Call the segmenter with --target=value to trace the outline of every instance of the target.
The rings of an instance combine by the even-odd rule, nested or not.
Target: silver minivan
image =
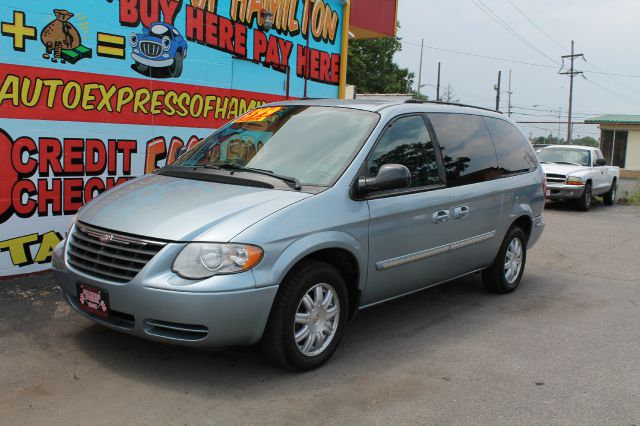
[[[498,113],[468,106],[417,102],[393,103],[323,100],[304,100],[271,104],[249,112],[204,138],[170,165],[104,193],[81,209],[63,242],[55,249],[52,265],[66,301],[80,313],[109,328],[163,342],[202,347],[222,347],[261,343],[265,356],[291,370],[309,370],[322,364],[334,354],[347,324],[359,310],[469,274],[480,272],[488,291],[505,294],[517,289],[524,271],[527,249],[536,243],[543,230],[544,176],[530,144],[513,122]]]

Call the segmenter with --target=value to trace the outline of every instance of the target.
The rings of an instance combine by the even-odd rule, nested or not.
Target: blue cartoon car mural
[[[151,24],[149,28],[143,28],[143,33],[131,33],[129,41],[132,48],[132,52],[131,56],[135,63],[132,67],[141,74],[151,75],[152,69],[163,69],[167,71],[168,76],[176,78],[181,75],[183,67],[183,61],[187,55],[187,42],[177,29],[173,26],[163,22],[156,22]]]

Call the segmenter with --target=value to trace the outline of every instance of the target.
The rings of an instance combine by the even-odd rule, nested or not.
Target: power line
[[[478,54],[470,52],[433,46],[424,45],[425,49],[435,50],[466,56],[474,57],[484,59],[504,62],[550,69],[557,69],[557,66],[543,64],[526,61],[524,61],[508,58],[485,55]],[[640,78],[640,75],[620,73],[616,73],[601,71],[585,70],[584,73],[633,78]],[[412,46],[421,47],[421,43],[418,43],[400,40],[400,44]]]
[[[560,65],[559,63],[537,47],[516,31],[505,21],[501,18],[480,0],[471,0],[479,9],[515,37],[540,54],[546,58],[550,61],[555,64]]]
[[[626,96],[614,91],[599,84],[590,79],[585,76],[583,76],[584,79],[591,84],[599,88],[609,94],[619,98],[624,101],[628,103],[632,104],[638,107],[640,107],[640,103],[638,103],[630,98],[626,97]]]
[[[443,48],[439,47],[424,45],[424,49],[429,49],[462,55],[480,58],[484,59],[500,61],[525,65],[546,68],[555,69],[558,67],[549,65],[541,64],[530,62],[517,60],[492,56],[483,55],[457,50]],[[414,43],[405,41],[400,41],[401,44],[410,45],[419,47],[422,46],[418,43]]]
[[[510,5],[522,16],[533,26],[541,33],[545,36],[555,44],[560,47],[563,51],[567,48],[557,41],[539,26],[531,19],[519,8],[511,1],[513,0],[507,0]]]

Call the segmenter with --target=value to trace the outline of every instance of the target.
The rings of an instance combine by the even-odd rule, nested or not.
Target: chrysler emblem
[[[102,234],[101,236],[100,234],[99,241],[102,243],[107,243],[113,240],[113,235],[111,234]]]

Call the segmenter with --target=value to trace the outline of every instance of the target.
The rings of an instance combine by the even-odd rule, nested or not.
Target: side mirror
[[[366,194],[374,191],[378,191],[405,188],[410,186],[411,182],[411,174],[409,170],[406,166],[398,164],[386,164],[381,167],[376,177],[359,177],[357,184],[357,189],[360,194]]]
[[[181,146],[176,150],[174,159],[173,160],[175,161],[187,152],[187,148],[183,146]]]
[[[595,165],[598,166],[606,166],[606,160],[604,159],[596,159]]]

